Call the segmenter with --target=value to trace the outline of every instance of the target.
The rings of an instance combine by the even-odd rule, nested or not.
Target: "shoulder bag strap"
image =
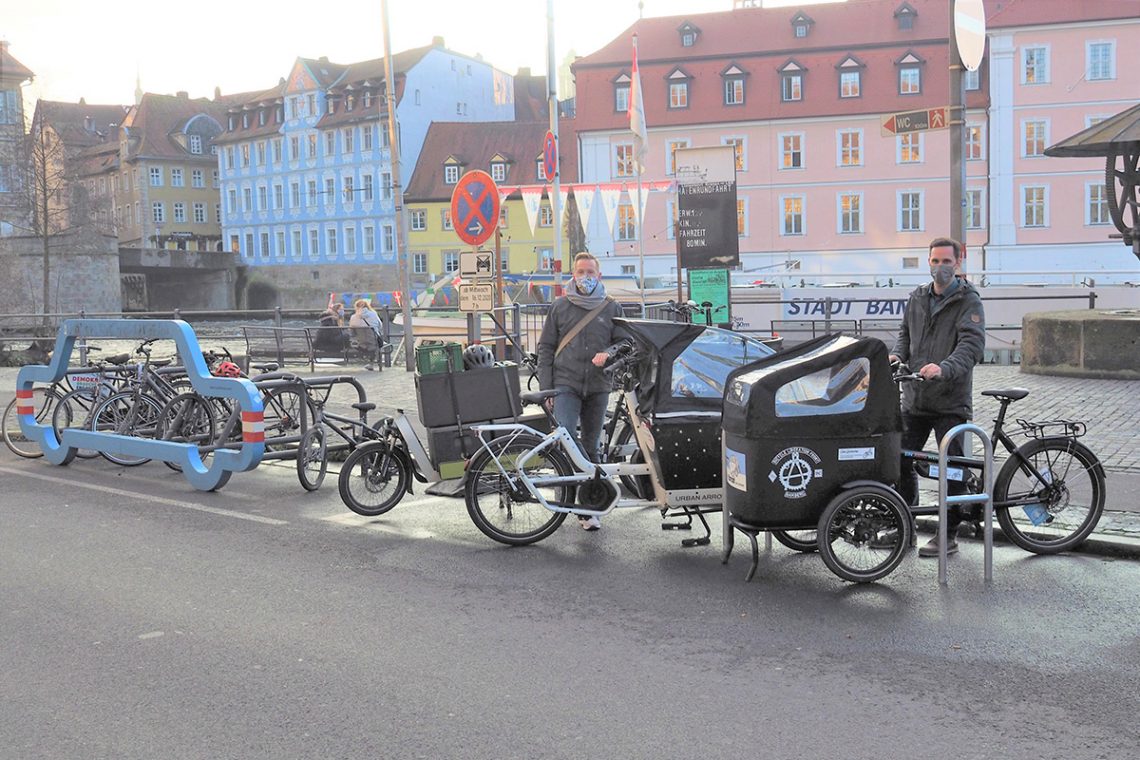
[[[603,302],[583,316],[581,320],[565,335],[559,343],[555,353],[556,358],[561,352],[579,333],[588,324],[613,300],[611,296],[607,296]]]

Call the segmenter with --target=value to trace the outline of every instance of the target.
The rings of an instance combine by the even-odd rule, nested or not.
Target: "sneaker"
[[[939,552],[938,539],[937,535],[919,549],[917,554],[921,557],[937,557]],[[947,542],[947,554],[953,554],[958,552],[958,544],[954,535],[949,535]]]
[[[579,524],[582,529],[588,531],[595,531],[599,530],[601,526],[599,518],[595,516],[586,517],[582,515],[579,519]]]

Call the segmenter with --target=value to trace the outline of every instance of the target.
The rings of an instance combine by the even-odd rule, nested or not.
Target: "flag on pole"
[[[644,110],[644,103],[638,65],[637,51],[637,35],[634,33],[633,40],[632,78],[630,89],[629,116],[630,122],[630,131],[634,134],[635,140],[634,148],[636,169],[639,175],[644,173],[648,151],[648,136]]]

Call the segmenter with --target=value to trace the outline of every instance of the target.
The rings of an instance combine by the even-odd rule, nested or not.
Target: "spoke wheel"
[[[911,523],[909,513],[898,497],[887,489],[870,486],[859,486],[841,492],[831,501],[822,514],[817,528],[818,542],[821,557],[830,570],[845,580],[861,583],[875,581],[889,574],[900,564],[908,546]]]
[[[264,394],[264,413],[265,447],[266,452],[289,450],[298,446],[300,441],[285,443],[281,439],[301,436],[301,412],[303,404],[308,406],[305,412],[307,426],[314,426],[316,419],[316,409],[311,399],[303,392],[291,387],[274,388]]]
[[[338,490],[345,505],[355,513],[369,517],[381,515],[395,507],[406,492],[408,480],[411,476],[398,458],[392,454],[388,442],[377,442],[363,445],[355,449],[344,461],[338,479]]]
[[[325,429],[321,426],[308,429],[303,437],[299,448],[296,462],[298,478],[303,488],[311,492],[319,489],[327,472],[328,464]]]
[[[73,390],[64,395],[56,405],[52,415],[52,426],[58,441],[62,442],[63,431],[71,427],[82,429],[90,429],[92,417],[97,400],[92,392],[87,390]],[[76,449],[76,456],[82,459],[90,459],[98,456],[99,452],[95,450],[83,449]]]
[[[200,448],[199,454],[207,468],[210,453],[201,451],[201,448],[212,446],[216,436],[216,424],[212,405],[204,398],[195,392],[179,394],[167,402],[160,413],[157,436],[161,439],[181,443],[194,444]],[[176,471],[181,472],[182,468],[180,464],[173,462],[164,462],[167,466]]]
[[[819,547],[816,530],[774,530],[770,532],[774,539],[791,550],[807,553],[811,553],[817,551]]]
[[[23,458],[42,458],[43,453],[39,445],[25,436],[20,427],[17,411],[17,399],[13,398],[5,409],[3,416],[3,439],[6,446],[14,453]],[[35,409],[35,419],[38,424],[50,424],[55,409],[60,399],[59,393],[48,387],[35,387],[33,391],[33,401]]]
[[[479,530],[492,539],[510,545],[524,545],[539,541],[555,532],[565,519],[567,513],[550,511],[539,503],[520,481],[518,462],[525,453],[540,443],[542,439],[529,435],[508,436],[492,441],[472,458],[466,473],[465,500],[470,517]],[[522,468],[528,478],[538,482],[536,488],[547,502],[572,504],[576,494],[575,485],[566,484],[541,485],[542,479],[574,475],[574,468],[559,451],[549,449],[526,460]],[[496,456],[504,469],[500,469]]]
[[[98,432],[143,438],[153,438],[157,430],[162,409],[158,402],[146,395],[137,396],[137,412],[131,413],[136,400],[135,393],[129,391],[112,395],[97,406],[91,420],[91,429]],[[124,466],[137,466],[148,462],[150,458],[140,457],[115,451],[100,451],[101,455],[110,462]]]

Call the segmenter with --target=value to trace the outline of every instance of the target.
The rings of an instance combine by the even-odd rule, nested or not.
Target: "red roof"
[[[449,200],[455,185],[444,183],[444,163],[449,157],[459,161],[461,174],[468,169],[479,169],[490,172],[491,159],[497,155],[506,159],[506,178],[499,184],[506,185],[539,184],[535,177],[536,162],[542,153],[544,136],[549,126],[543,122],[433,122],[430,126],[406,191],[407,198],[418,202]]]
[[[42,119],[51,126],[68,149],[80,149],[110,141],[118,147],[118,126],[122,124],[129,110],[127,105],[90,105],[82,100],[78,103],[39,100],[36,104],[35,119]]]
[[[9,82],[22,82],[33,77],[33,72],[21,63],[10,54],[8,50],[9,45],[7,41],[0,41],[0,81]]]
[[[174,134],[181,131],[192,118],[201,114],[206,114],[218,122],[224,130],[227,104],[225,99],[211,100],[204,98],[191,99],[187,97],[146,93],[139,104],[132,108],[124,121],[124,126],[128,128],[130,137],[138,142],[132,144],[132,154],[141,157],[216,160],[207,153],[200,156],[191,154],[172,138]]]

